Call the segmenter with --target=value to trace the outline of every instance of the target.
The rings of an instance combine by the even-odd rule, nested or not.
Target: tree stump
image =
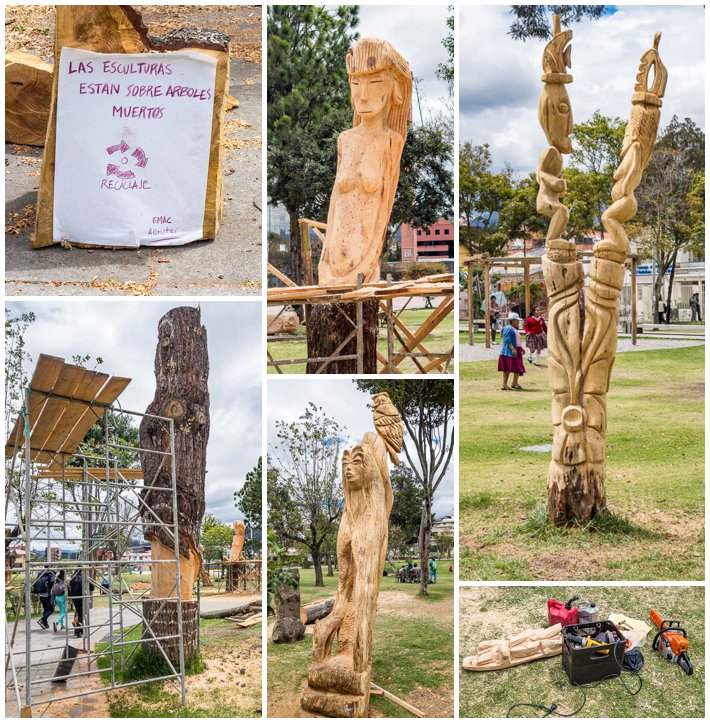
[[[191,307],[177,307],[165,314],[159,322],[159,338],[155,359],[156,393],[146,412],[150,414],[173,418],[174,422],[174,461],[176,474],[181,597],[183,601],[191,601],[193,586],[200,574],[202,563],[199,541],[201,523],[205,509],[205,494],[204,487],[207,444],[210,426],[208,380],[209,366],[207,348],[206,330],[201,324],[200,309]],[[141,494],[143,501],[163,523],[173,525],[172,475],[169,458],[163,455],[141,452],[141,462],[146,486]],[[154,524],[155,516],[146,510],[143,514],[144,535],[151,543],[152,560],[169,559],[174,556],[175,544],[170,530]],[[139,429],[140,444],[143,449],[170,452],[170,437],[168,423],[144,416]],[[152,565],[151,598],[176,596],[175,567],[172,563],[159,563]],[[177,601],[168,602],[152,628],[157,636],[176,634],[177,630]],[[186,661],[194,650],[197,630],[184,627]],[[144,601],[144,612],[149,617],[156,601]]]
[[[145,651],[162,655],[159,644],[174,666],[179,663],[179,641],[177,637],[165,640],[155,641],[154,637],[160,638],[164,635],[177,635],[177,613],[178,609],[176,601],[164,601],[145,599],[143,603],[143,613],[154,634],[144,628],[142,646]],[[196,651],[199,604],[197,600],[182,601],[182,618],[184,658],[186,663],[190,660]]]
[[[348,336],[354,331],[355,327],[344,318],[344,314],[355,323],[357,319],[356,304],[317,304],[312,306],[306,327],[307,337],[307,352],[309,358],[318,357],[322,358],[331,356]],[[363,374],[377,374],[377,327],[379,304],[375,301],[363,302]],[[358,374],[357,359],[329,361],[324,368],[322,373],[335,374]],[[339,351],[338,355],[357,355],[357,338],[353,337],[344,348]],[[307,374],[315,374],[323,362],[312,362],[307,364]]]
[[[53,79],[53,66],[34,56],[17,51],[7,53],[5,63],[5,142],[37,146],[44,146],[51,103]]]
[[[300,591],[300,575],[296,567],[291,571],[297,582],[295,586],[284,584],[280,585],[281,600],[275,599],[277,620],[272,632],[272,642],[277,643],[290,643],[303,639],[305,631],[305,625],[301,618]]]

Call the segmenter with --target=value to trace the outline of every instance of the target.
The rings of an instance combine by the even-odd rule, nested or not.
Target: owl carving
[[[398,453],[402,450],[403,432],[403,425],[401,417],[397,409],[386,392],[382,392],[373,395],[373,418],[375,429],[386,445],[391,460],[394,465],[399,464]]]

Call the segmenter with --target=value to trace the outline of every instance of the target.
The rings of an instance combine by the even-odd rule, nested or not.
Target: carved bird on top
[[[373,395],[373,418],[375,429],[386,445],[391,460],[394,465],[399,464],[398,453],[402,450],[403,436],[403,425],[401,417],[397,409],[386,392],[382,392]]]

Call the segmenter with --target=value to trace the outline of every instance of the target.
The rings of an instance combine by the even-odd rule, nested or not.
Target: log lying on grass
[[[306,625],[312,624],[328,615],[332,611],[334,603],[334,598],[324,600],[316,601],[300,608],[300,620]]]
[[[203,612],[200,616],[201,619],[217,619],[240,616],[246,613],[261,613],[261,601],[253,601],[246,604],[236,607],[223,610]]]
[[[52,93],[53,77],[53,66],[34,56],[17,51],[6,53],[5,66],[5,142],[36,146],[44,146],[49,117]]]

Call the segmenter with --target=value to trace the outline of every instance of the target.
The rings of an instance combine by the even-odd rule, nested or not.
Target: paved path
[[[630,338],[619,338],[617,348],[617,353],[646,351],[660,349],[669,349],[704,345],[704,340],[684,339],[664,339],[655,337],[646,339],[640,339],[636,346],[632,345]],[[490,349],[486,349],[484,343],[478,343],[471,347],[464,340],[459,347],[459,362],[472,362],[498,360],[500,346],[500,341],[496,342]]]
[[[227,112],[226,154],[223,166],[225,203],[221,227],[215,239],[172,248],[121,250],[50,247],[42,249],[31,249],[30,236],[34,229],[35,208],[43,148],[6,145],[6,172],[5,176],[6,214],[5,278],[7,295],[156,295],[257,295],[261,289],[261,136],[261,64],[233,58],[230,64],[230,93],[239,100],[241,106]]]
[[[73,647],[80,647],[84,640],[74,638],[72,629],[66,634],[52,632],[51,621],[57,619],[56,613],[50,617],[50,629],[46,631],[40,628],[36,618],[32,618],[31,651],[32,683],[33,699],[38,700],[65,695],[78,689],[93,690],[104,685],[96,675],[73,679],[64,684],[41,682],[53,676],[67,643]],[[246,593],[236,593],[202,596],[200,603],[201,612],[212,612],[229,609],[256,600],[261,600],[261,593],[251,591]],[[96,643],[107,642],[111,636],[109,609],[106,599],[95,595],[95,604],[91,612],[91,650],[95,650]],[[24,621],[20,621],[13,648],[13,656],[21,689],[21,695],[24,695],[24,677],[26,641]],[[124,628],[137,623],[141,617],[124,606],[123,617]],[[16,709],[14,687],[6,687],[6,708]],[[87,669],[88,657],[83,649],[72,673]],[[119,609],[114,605],[113,614],[113,626],[119,626]],[[12,622],[7,626],[7,637],[9,641],[12,630]],[[11,677],[8,673],[7,683],[11,683]],[[69,615],[70,623],[73,618],[73,611]]]

